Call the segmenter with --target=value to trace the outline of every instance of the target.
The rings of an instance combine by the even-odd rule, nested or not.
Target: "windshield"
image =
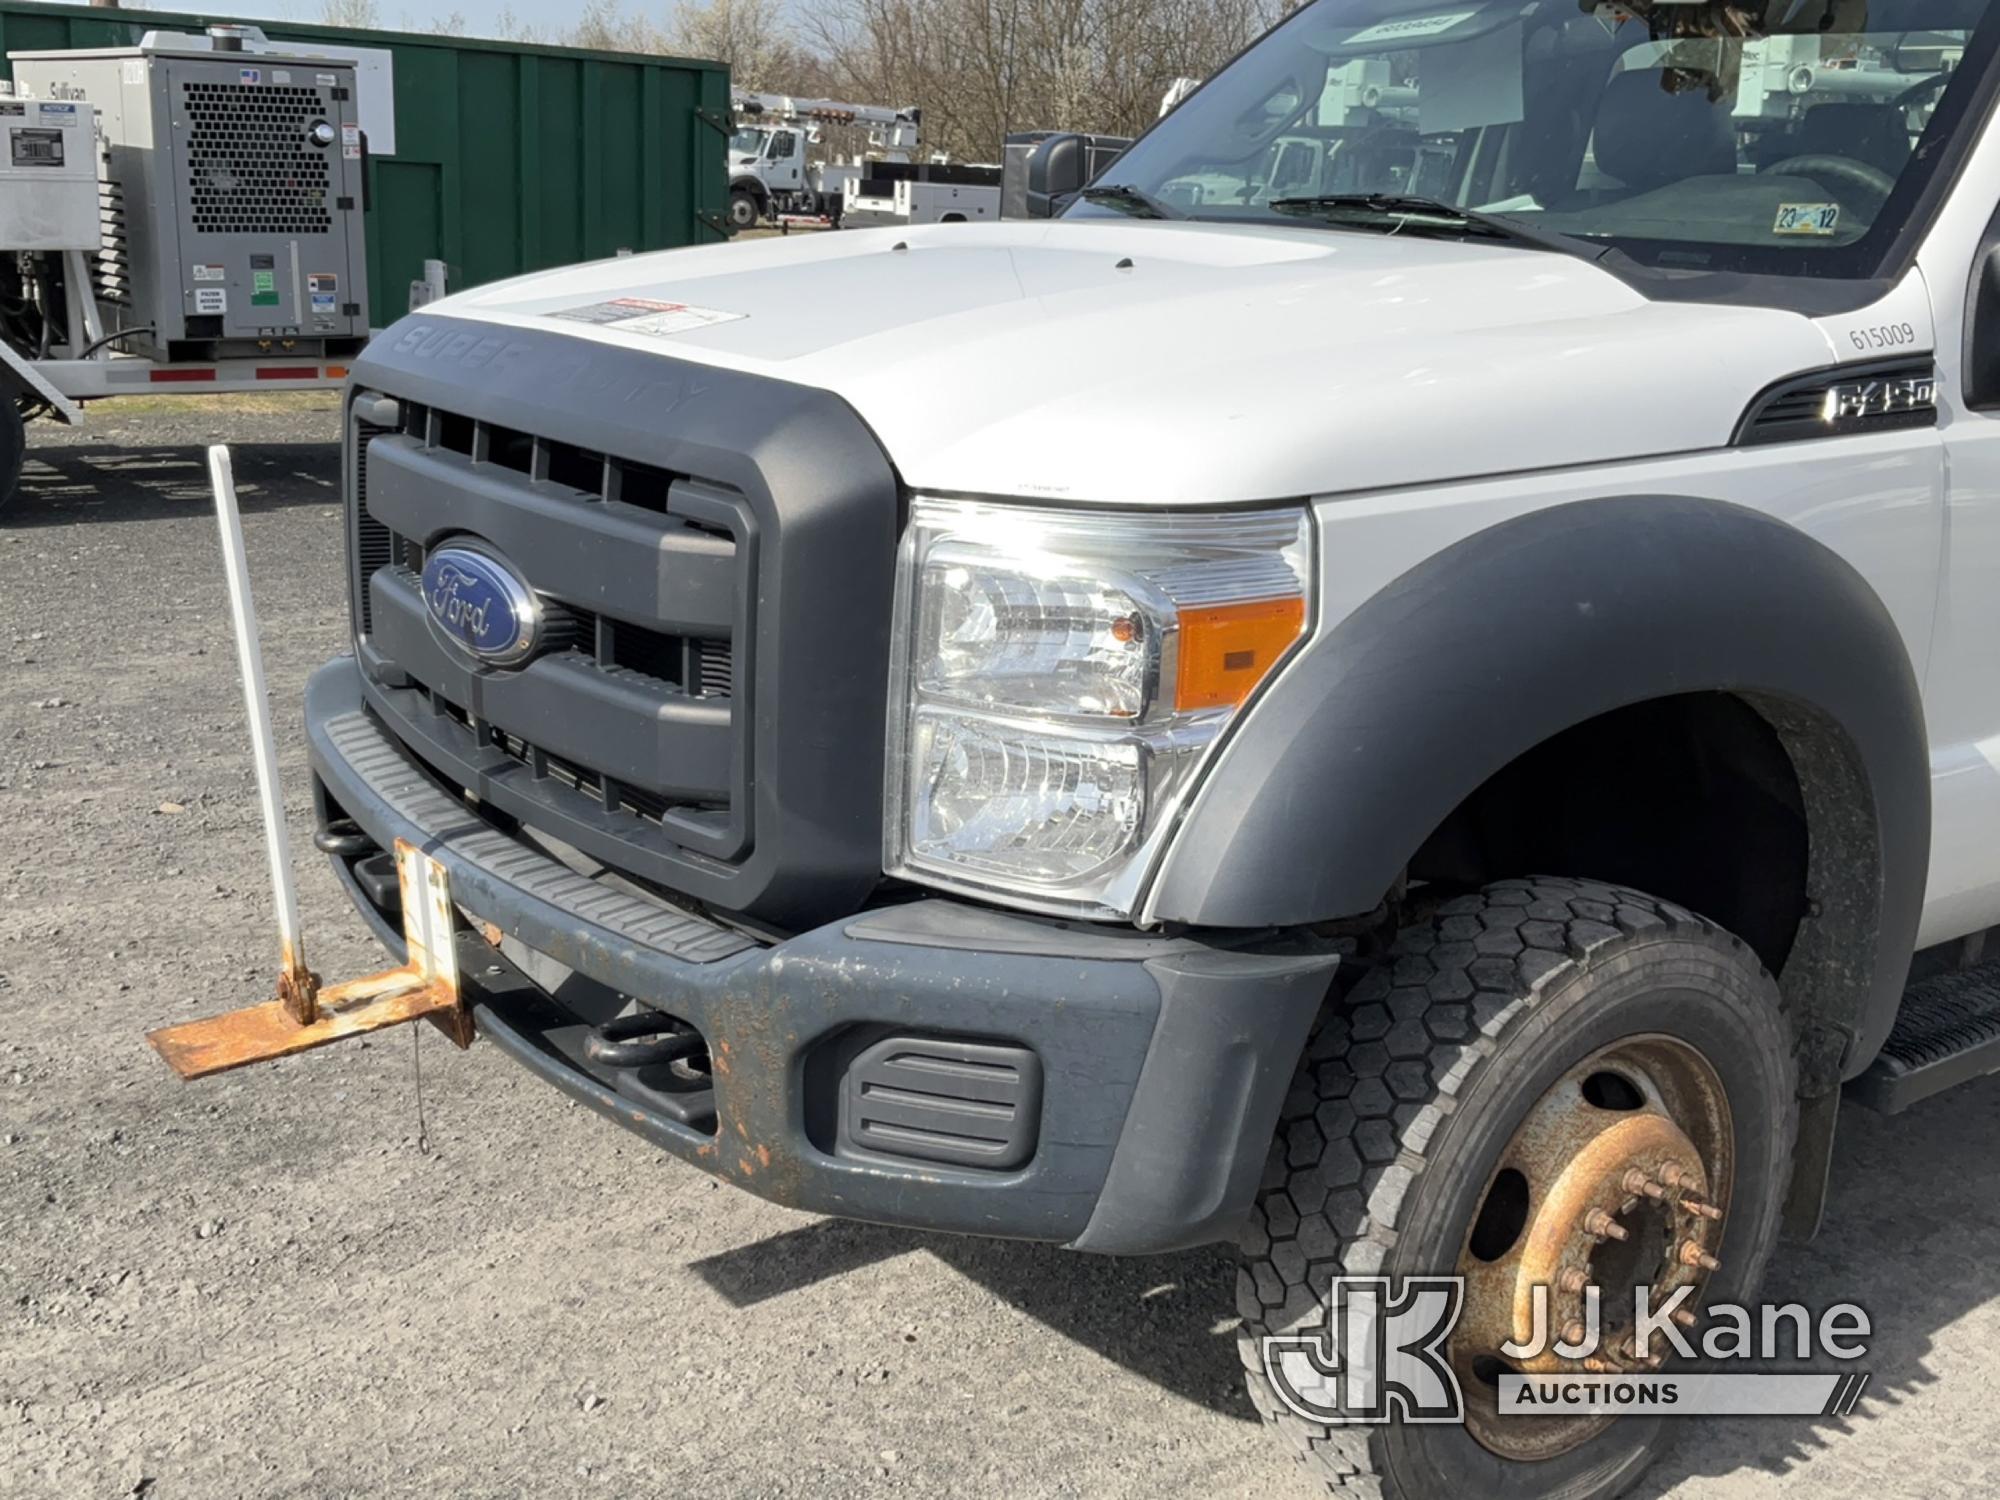
[[[734,154],[754,156],[760,153],[764,140],[764,134],[761,130],[752,128],[739,129],[730,139],[729,150]]]
[[[1949,152],[1927,148],[1959,128],[1994,46],[1986,0],[1745,0],[1743,4],[1514,0],[1440,8],[1437,0],[1315,0],[1264,38],[1119,160],[1104,178],[1196,219],[1304,223],[1345,230],[1369,228],[1353,197],[1423,198],[1621,252],[1633,262],[1674,269],[1864,277],[1876,274],[1897,231]],[[1375,228],[1401,232],[1413,221],[1382,212]],[[1078,204],[1075,217],[1116,213],[1115,203]]]

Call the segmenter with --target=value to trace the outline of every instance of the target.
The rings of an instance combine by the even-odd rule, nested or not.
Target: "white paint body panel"
[[[1921,941],[1932,944],[2000,921],[2000,419],[1966,412],[1958,398],[1964,297],[1975,247],[2000,193],[2000,137],[1988,136],[1910,273],[1871,308],[1819,319],[1770,309],[1650,301],[1594,265],[1520,248],[1274,228],[1093,221],[887,230],[691,250],[566,270],[458,295],[435,310],[502,326],[549,328],[548,314],[629,295],[739,314],[736,320],[661,340],[562,323],[574,335],[834,390],[872,424],[906,483],[919,490],[1157,507],[1312,498],[1320,528],[1319,628],[1324,631],[1441,547],[1535,509],[1611,495],[1671,492],[1755,507],[1801,529],[1849,561],[1885,602],[1925,688],[1936,788],[1936,839]],[[1941,378],[1939,429],[1745,449],[1727,446],[1745,407],[1764,386],[1806,370],[1936,348]]]
[[[1648,301],[1607,273],[1564,256],[1509,247],[1286,229],[1196,227],[1136,222],[932,226],[707,247],[581,267],[473,291],[435,305],[439,313],[549,329],[824,387],[847,399],[879,434],[905,480],[918,489],[1154,506],[1276,499],[1712,448],[1726,441],[1750,393],[1781,375],[1831,362],[1826,336],[1796,314]],[[662,340],[548,321],[548,313],[629,295],[744,315],[732,322]]]

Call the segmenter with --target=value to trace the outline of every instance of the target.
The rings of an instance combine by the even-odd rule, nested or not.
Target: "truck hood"
[[[874,428],[912,488],[1117,504],[1173,505],[1304,497],[1697,450],[1725,444],[1751,397],[1774,379],[1831,362],[1831,345],[1808,318],[1770,309],[1651,302],[1605,271],[1569,256],[1516,247],[1288,227],[1187,225],[1136,220],[945,226],[822,234],[631,257],[501,283],[444,300],[435,311],[498,325],[548,329],[833,390]]]

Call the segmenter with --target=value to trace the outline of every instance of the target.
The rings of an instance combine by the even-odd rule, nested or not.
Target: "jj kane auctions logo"
[[[1863,1357],[1872,1326],[1866,1310],[1847,1302],[1815,1314],[1800,1304],[1712,1305],[1694,1315],[1688,1286],[1655,1303],[1652,1287],[1634,1288],[1629,1318],[1610,1316],[1599,1288],[1586,1291],[1584,1321],[1559,1330],[1552,1325],[1547,1288],[1535,1289],[1529,1337],[1502,1342],[1496,1400],[1501,1415],[1612,1415],[1629,1412],[1682,1414],[1843,1415],[1853,1411],[1868,1383],[1868,1375],[1851,1369],[1795,1371],[1744,1367],[1827,1359],[1846,1366]],[[1463,1423],[1466,1400],[1449,1345],[1465,1308],[1466,1284],[1460,1277],[1342,1277],[1331,1283],[1321,1326],[1263,1340],[1263,1365],[1280,1400],[1300,1418],[1327,1425]]]

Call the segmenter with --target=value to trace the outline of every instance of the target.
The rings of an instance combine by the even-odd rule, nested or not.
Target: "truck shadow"
[[[1934,1334],[2000,1295],[2000,1263],[1990,1251],[2000,1240],[2000,1204],[1986,1188],[2000,1131],[2000,1086],[1968,1089],[1890,1120],[1853,1108],[1844,1112],[1827,1230],[1812,1245],[1783,1244],[1767,1282],[1769,1296],[1819,1310],[1844,1300],[1866,1308],[1875,1330],[1862,1368],[1872,1379],[1859,1411],[1847,1419],[1699,1420],[1683,1424],[1677,1445],[1635,1493],[1652,1500],[1684,1482],[1751,1470],[1792,1475],[1844,1442],[1860,1440],[1877,1414],[1922,1396],[1938,1377],[1928,1366]],[[693,1269],[735,1306],[757,1304],[883,1260],[923,1250],[1051,1329],[1185,1399],[1244,1422],[1259,1420],[1242,1389],[1234,1332],[1235,1255],[1227,1246],[1134,1261],[1078,1256],[1051,1247],[933,1236],[829,1219],[695,1263]]]
[[[1683,1481],[1751,1470],[1804,1477],[1815,1458],[1851,1442],[1869,1442],[1868,1426],[1886,1412],[1923,1398],[1940,1377],[1931,1366],[1935,1335],[2000,1296],[2000,1264],[1992,1253],[2000,1238],[2000,1208],[1990,1190],[1993,1157],[2000,1142],[2000,1085],[1966,1087],[1889,1119],[1850,1105],[1843,1113],[1826,1228],[1813,1244],[1782,1244],[1766,1284],[1766,1297],[1821,1309],[1846,1300],[1867,1310],[1873,1331],[1867,1356],[1855,1364],[1871,1378],[1860,1408],[1849,1419],[1720,1419],[1688,1424],[1679,1444],[1633,1494],[1653,1500]]]
[[[1127,1260],[1075,1255],[1051,1246],[926,1234],[838,1220],[825,1220],[694,1263],[692,1269],[735,1307],[750,1307],[877,1263],[922,1251],[1078,1344],[1197,1404],[1250,1422],[1258,1419],[1242,1388],[1234,1331],[1235,1255],[1222,1245],[1176,1255]]]
[[[0,510],[0,529],[27,530],[91,523],[151,521],[181,517],[212,505],[204,444],[125,444],[31,445],[17,495]],[[340,507],[340,448],[338,442],[277,442],[232,446],[240,499],[245,514],[318,505],[332,509]]]

